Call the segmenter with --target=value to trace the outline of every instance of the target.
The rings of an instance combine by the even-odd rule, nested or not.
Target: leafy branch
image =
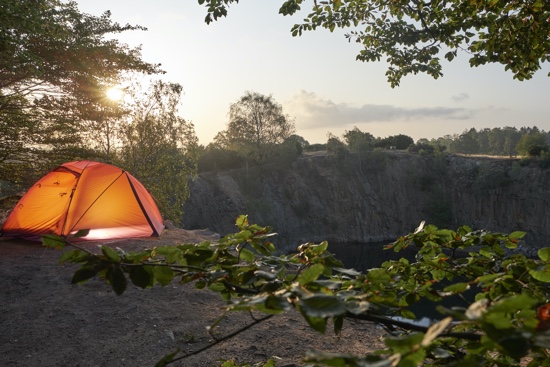
[[[226,340],[275,315],[296,309],[314,330],[325,333],[330,321],[336,334],[341,333],[345,319],[363,320],[381,325],[389,332],[384,340],[387,347],[367,356],[331,355],[319,353],[305,358],[315,365],[344,366],[364,366],[375,362],[381,366],[411,366],[427,363],[434,366],[454,365],[515,366],[528,356],[532,362],[529,366],[548,366],[547,351],[550,341],[550,248],[540,249],[538,259],[530,259],[515,250],[525,233],[516,231],[508,235],[474,230],[465,226],[454,231],[423,224],[414,232],[401,237],[387,246],[387,250],[399,251],[412,246],[417,249],[414,263],[406,259],[384,262],[380,267],[361,272],[347,268],[329,252],[327,242],[301,244],[293,254],[278,255],[270,238],[275,235],[270,228],[248,223],[247,216],[240,216],[236,222],[239,232],[227,235],[215,243],[185,244],[157,247],[134,253],[102,246],[98,255],[77,247],[63,254],[60,260],[81,264],[72,279],[72,283],[81,283],[95,276],[102,278],[120,295],[127,289],[128,281],[141,288],[170,284],[174,279],[181,283],[194,283],[195,288],[217,292],[227,302],[226,313],[235,311],[260,312],[266,316],[218,340]],[[437,305],[442,319],[426,327],[397,318],[417,320],[410,306],[426,301],[439,302],[457,296],[466,301],[466,307]],[[50,247],[76,246],[64,240],[49,236],[44,239],[44,244]],[[175,352],[164,358],[159,365],[188,358]],[[221,318],[209,330],[214,330]],[[208,346],[194,354],[212,347]]]

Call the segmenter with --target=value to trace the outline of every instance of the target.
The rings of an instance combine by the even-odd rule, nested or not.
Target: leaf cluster
[[[60,261],[81,264],[71,282],[81,283],[95,276],[105,279],[117,294],[122,294],[130,282],[141,288],[174,283],[193,283],[197,289],[207,289],[218,293],[227,303],[227,312],[242,311],[264,313],[266,318],[296,309],[312,328],[322,333],[330,326],[336,334],[340,333],[347,319],[376,323],[386,328],[385,348],[365,356],[318,353],[308,355],[305,360],[313,366],[415,366],[420,365],[447,366],[516,366],[528,356],[531,362],[527,366],[550,366],[547,350],[550,346],[550,248],[538,250],[539,259],[530,259],[515,250],[525,233],[521,232],[506,234],[475,231],[465,225],[455,231],[422,224],[415,232],[399,238],[387,246],[387,250],[399,251],[409,247],[417,248],[415,261],[403,260],[383,262],[380,267],[361,272],[347,268],[329,252],[327,242],[301,244],[293,254],[277,255],[275,246],[270,240],[273,235],[271,228],[248,223],[247,216],[240,216],[236,222],[239,232],[227,235],[215,243],[207,242],[158,247],[135,253],[100,245],[100,253],[94,253],[78,248],[65,252]],[[422,301],[440,302],[446,299],[461,299],[452,307],[437,306],[442,318],[427,328],[410,321],[418,318],[410,307]],[[44,245],[60,248],[68,242],[51,236],[44,239]],[[161,366],[183,358],[174,353],[163,360]],[[211,330],[220,322],[223,316],[211,326]]]
[[[348,30],[347,39],[361,44],[363,48],[357,56],[357,60],[369,62],[385,59],[389,64],[386,76],[392,87],[398,86],[402,77],[410,74],[425,73],[436,79],[442,76],[442,58],[451,61],[462,51],[469,53],[471,67],[499,62],[519,80],[530,79],[541,67],[541,63],[549,61],[550,42],[548,43],[550,2],[542,0],[523,1],[503,0],[451,0],[447,1],[391,0],[339,0],[323,1],[314,1],[302,23],[294,25],[291,30],[292,36],[301,36],[303,32],[324,28],[332,32],[338,28]],[[227,14],[227,7],[235,0],[199,0],[199,4],[205,4],[208,10],[207,23]],[[278,11],[283,15],[293,15],[302,10],[303,0],[285,0]]]

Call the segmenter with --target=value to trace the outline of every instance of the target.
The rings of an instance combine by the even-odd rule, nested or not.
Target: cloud
[[[463,101],[467,99],[469,99],[469,95],[466,93],[461,93],[457,95],[453,95],[452,98],[455,102],[459,102]]]
[[[331,127],[337,127],[352,126],[357,124],[373,122],[388,122],[424,119],[466,120],[471,117],[472,112],[463,108],[435,107],[407,108],[389,105],[364,104],[358,107],[349,105],[345,103],[336,103],[330,100],[321,98],[314,93],[301,90],[289,101],[284,102],[284,111],[291,116],[296,118],[296,124],[300,129]]]

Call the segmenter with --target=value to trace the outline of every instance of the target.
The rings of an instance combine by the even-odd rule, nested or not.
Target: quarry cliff
[[[539,248],[550,245],[550,170],[541,168],[535,164],[526,164],[517,159],[460,156],[447,154],[434,155],[421,155],[396,151],[377,151],[361,155],[353,154],[337,157],[322,152],[306,153],[293,162],[270,164],[240,169],[202,173],[190,183],[191,194],[186,204],[183,222],[186,229],[207,228],[223,235],[235,231],[234,221],[239,214],[247,214],[251,223],[271,226],[278,235],[276,241],[283,247],[291,248],[303,242],[328,240],[334,242],[368,242],[391,241],[414,230],[422,221],[439,226],[454,229],[464,224],[473,228],[507,233],[518,230],[528,232],[525,238],[527,245]]]

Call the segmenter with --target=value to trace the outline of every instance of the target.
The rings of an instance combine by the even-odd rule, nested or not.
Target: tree
[[[235,169],[240,167],[241,160],[237,152],[226,149],[214,143],[210,143],[204,148],[200,149],[198,164],[198,172],[205,172],[215,170]]]
[[[327,152],[335,156],[336,158],[341,159],[345,157],[348,153],[348,150],[345,143],[343,142],[336,136],[331,133],[328,133],[328,137],[326,145],[326,148]]]
[[[348,147],[352,151],[359,152],[363,152],[372,150],[374,146],[375,138],[373,135],[367,132],[363,132],[356,127],[350,131],[346,130],[343,136],[344,140]]]
[[[25,153],[40,150],[41,155],[63,152],[77,148],[69,156],[78,156],[89,149],[84,138],[88,132],[86,122],[96,119],[104,108],[103,102],[105,89],[120,82],[124,74],[135,73],[153,74],[161,72],[159,65],[142,62],[139,48],[130,48],[110,36],[132,30],[146,30],[142,27],[112,23],[109,11],[98,17],[79,12],[75,2],[65,2],[57,0],[2,0],[0,18],[0,134],[2,138],[0,150],[0,164],[13,155],[20,161],[33,157]]]
[[[280,163],[284,163],[289,164],[293,162],[303,153],[304,149],[309,146],[309,142],[299,135],[293,134],[287,138],[279,145],[274,157],[273,161]]]
[[[254,92],[247,91],[238,101],[230,106],[229,119],[227,130],[221,132],[216,136],[215,141],[220,145],[239,152],[246,158],[250,157],[256,161],[261,162],[273,154],[275,146],[282,143],[293,134],[295,129],[294,124],[288,115],[284,114],[281,105],[275,102],[271,96],[267,96]]]
[[[436,78],[443,76],[441,62],[443,57],[451,62],[461,50],[470,55],[471,67],[500,62],[518,80],[530,79],[541,67],[541,63],[549,61],[550,47],[548,40],[550,3],[544,0],[516,1],[511,0],[493,1],[476,0],[422,1],[399,0],[395,1],[371,0],[336,0],[332,1],[314,1],[303,23],[295,25],[291,30],[293,37],[322,27],[333,32],[337,27],[348,31],[346,39],[362,44],[363,48],[357,56],[357,60],[369,62],[385,59],[389,65],[386,75],[392,86],[397,86],[403,76],[422,72]],[[227,7],[239,0],[198,0],[207,7],[206,23],[227,15]],[[278,11],[283,15],[293,15],[300,11],[305,1],[301,0],[285,0]]]
[[[358,152],[359,162],[359,169],[362,173],[362,156],[365,152],[372,151],[375,143],[375,139],[373,135],[367,132],[362,132],[355,126],[354,129],[350,131],[346,130],[343,137],[350,151]],[[327,146],[329,145],[327,142]]]
[[[381,148],[390,149],[392,146],[399,150],[405,150],[410,146],[414,144],[414,140],[409,136],[401,134],[397,134],[399,135],[390,136],[380,140],[376,144],[376,146]]]
[[[530,156],[538,156],[544,151],[548,151],[549,147],[546,141],[546,137],[544,133],[538,132],[534,132],[523,135],[516,146],[515,150],[521,155]]]
[[[386,329],[385,347],[365,355],[343,355],[318,352],[309,355],[305,360],[312,366],[448,366],[548,366],[550,322],[550,248],[540,249],[536,260],[514,252],[525,233],[519,232],[504,234],[473,230],[466,226],[453,230],[442,229],[422,223],[414,232],[400,237],[387,246],[387,250],[399,251],[414,246],[417,252],[413,262],[403,259],[385,262],[379,267],[360,272],[346,267],[329,252],[327,242],[301,244],[293,254],[276,256],[276,248],[270,240],[274,234],[271,228],[248,223],[247,216],[240,216],[236,222],[239,232],[226,235],[215,243],[183,244],[176,246],[166,246],[130,253],[103,245],[99,255],[86,248],[76,247],[63,253],[60,261],[80,264],[73,277],[72,283],[80,283],[97,276],[104,278],[117,295],[124,293],[130,282],[140,288],[177,283],[194,283],[195,288],[218,292],[227,303],[226,311],[209,327],[213,342],[202,349],[185,354],[177,351],[164,357],[156,366],[165,366],[210,348],[255,325],[295,309],[314,330],[324,334],[330,326],[337,335],[344,329],[346,320],[376,323]],[[455,301],[456,307],[436,306],[442,317],[427,326],[412,323],[416,316],[410,307],[422,301],[438,304],[445,299]],[[227,313],[240,311],[254,313],[253,322],[226,336],[216,335],[216,329]],[[57,236],[46,236],[43,241],[46,246],[60,248],[71,244]],[[274,361],[268,362],[263,367],[274,366]]]
[[[479,143],[477,139],[477,132],[475,128],[471,128],[471,129],[464,132],[456,139],[452,142],[450,147],[452,152],[454,153],[477,154],[479,151]]]
[[[188,180],[196,174],[198,157],[198,144],[193,125],[177,115],[183,89],[180,84],[157,81],[151,85],[146,93],[142,94],[142,87],[137,87],[134,93],[132,109],[126,119],[122,122],[120,139],[122,143],[120,150],[118,164],[129,171],[142,182],[160,203],[160,208],[165,217],[172,219],[176,223],[180,225],[183,211],[183,205],[189,195]]]

